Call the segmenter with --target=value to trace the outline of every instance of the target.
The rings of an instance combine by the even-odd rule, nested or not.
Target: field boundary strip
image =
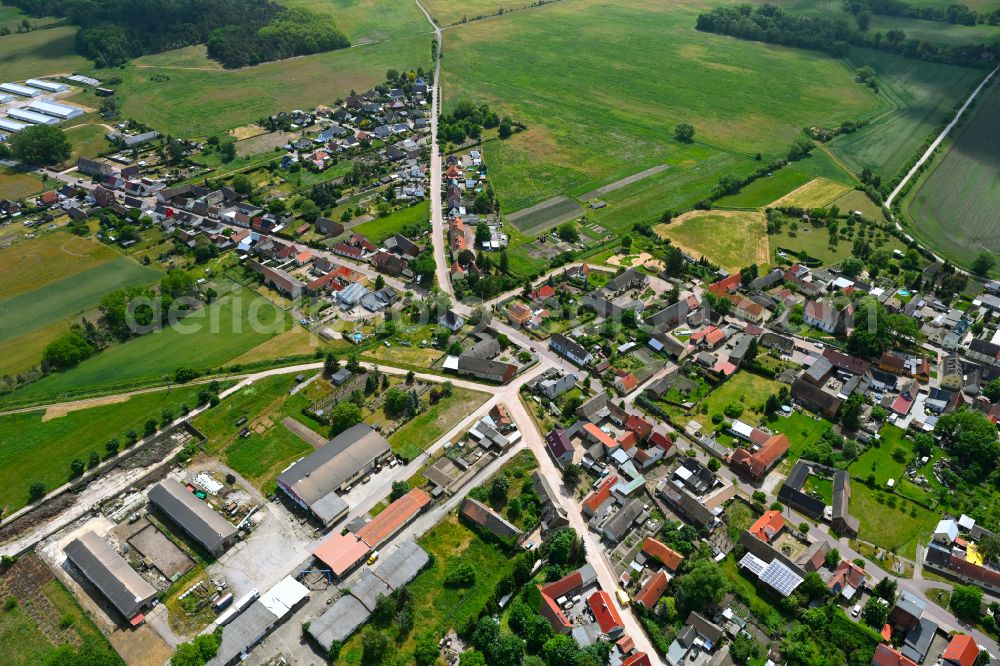
[[[662,172],[670,168],[670,165],[662,164],[650,168],[631,175],[608,184],[594,189],[578,197],[578,199],[585,201],[603,196],[613,191],[620,189],[651,176]]]
[[[576,201],[563,195],[557,195],[538,204],[515,212],[506,216],[506,221],[514,226],[523,233],[531,235],[541,232],[582,215],[584,211]]]

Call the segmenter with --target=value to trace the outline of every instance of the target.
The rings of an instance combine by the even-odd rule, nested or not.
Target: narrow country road
[[[442,32],[429,13],[418,0],[414,0],[434,29],[436,42],[433,85],[432,90],[430,175],[430,203],[432,230],[432,241],[436,266],[436,278],[439,288],[450,297],[454,298],[454,293],[450,280],[450,265],[448,261],[444,240],[444,223],[442,209],[442,170],[438,131],[442,88],[440,80],[441,66]]]
[[[902,189],[932,155],[941,143],[955,126],[970,105],[985,87],[1000,68],[999,66],[989,73],[971,94],[949,123],[938,136],[887,198],[884,205],[886,209],[890,209],[893,201]]]

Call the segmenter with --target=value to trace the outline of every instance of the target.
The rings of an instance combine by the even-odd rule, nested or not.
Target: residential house
[[[836,333],[842,326],[842,321],[841,312],[831,305],[821,301],[806,301],[803,313],[803,322],[810,326],[831,334]]]
[[[751,534],[762,541],[769,543],[775,539],[785,527],[785,523],[781,511],[773,510],[768,510],[747,529]]]
[[[857,537],[860,525],[859,519],[849,514],[849,506],[851,495],[850,480],[849,473],[845,470],[839,470],[834,474],[833,483],[833,494],[832,519],[831,524],[834,530],[839,534],[850,537]]]
[[[315,221],[316,232],[325,236],[338,236],[344,233],[345,229],[344,225],[337,221],[332,220],[322,216],[318,216]]]
[[[859,590],[865,586],[866,580],[865,570],[852,561],[842,560],[836,568],[827,583],[828,588],[835,594],[842,596],[845,600],[849,601],[853,599]]]
[[[785,434],[775,434],[754,452],[741,448],[737,449],[731,456],[730,465],[736,472],[748,478],[756,481],[761,479],[777,462],[788,450],[789,442]]]
[[[952,638],[946,649],[941,656],[943,663],[947,666],[973,666],[976,662],[980,652],[975,640],[971,635],[965,634],[956,634]]]
[[[550,339],[550,349],[580,366],[587,366],[593,362],[593,356],[586,349],[576,342],[562,334],[553,334]]]

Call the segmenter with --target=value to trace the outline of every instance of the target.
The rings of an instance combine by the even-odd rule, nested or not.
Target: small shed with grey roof
[[[88,531],[68,544],[64,550],[68,560],[90,581],[126,620],[131,620],[156,597],[157,592],[151,585],[129,566],[127,561],[93,531]]]
[[[152,488],[148,495],[150,502],[167,516],[179,527],[213,555],[218,556],[236,542],[237,530],[233,525],[173,478],[168,478]]]

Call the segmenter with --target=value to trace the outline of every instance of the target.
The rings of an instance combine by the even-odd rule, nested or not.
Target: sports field
[[[427,67],[431,61],[430,36],[420,34],[364,46],[263,64],[236,70],[223,70],[207,59],[196,65],[197,53],[185,48],[184,65],[176,66],[177,53],[170,52],[140,58],[120,72],[123,82],[116,88],[123,105],[123,114],[155,127],[163,133],[183,137],[221,134],[231,128],[251,123],[270,113],[331,103],[355,90],[362,91],[382,82],[388,69]]]
[[[754,263],[761,265],[770,263],[770,253],[766,219],[762,212],[713,210],[709,211],[692,211],[676,218],[669,224],[657,225],[654,229],[661,237],[670,239],[673,244],[696,258],[705,257],[710,261],[731,272]]]
[[[981,70],[931,63],[871,50],[851,49],[851,64],[857,68],[868,65],[875,69],[881,89],[880,95],[894,107],[881,114],[874,115],[870,124],[850,134],[834,138],[827,146],[857,174],[867,167],[886,180],[893,178],[916,153],[943,121],[952,116],[954,103],[964,99],[985,74]]]
[[[628,0],[618,3],[583,0],[552,5],[460,26],[447,31],[443,79],[446,108],[462,99],[482,100],[526,124],[529,130],[500,143],[486,156],[504,213],[516,211],[561,194],[580,195],[607,183],[665,162],[671,169],[640,182],[654,181],[681,169],[706,171],[698,161],[686,168],[671,158],[683,149],[671,136],[676,123],[689,122],[697,129],[695,140],[707,144],[710,151],[726,150],[773,157],[783,153],[806,124],[831,124],[882,108],[883,103],[853,79],[846,65],[823,55],[701,33],[693,29],[702,2],[662,3],[651,0]],[[727,172],[721,170],[707,175],[714,181]],[[581,44],[587,44],[586,58],[579,57]]]
[[[376,244],[380,244],[384,239],[396,233],[402,233],[402,228],[407,225],[418,225],[422,228],[430,230],[430,222],[429,201],[425,201],[415,205],[395,211],[384,217],[380,217],[360,224],[352,228],[352,231],[365,235]]]
[[[823,208],[828,206],[852,189],[848,186],[822,178],[812,180],[773,202],[772,207],[779,207]]]
[[[36,481],[42,481],[51,490],[70,480],[70,462],[77,457],[87,460],[90,451],[96,451],[102,456],[106,453],[105,443],[114,436],[124,442],[124,432],[131,428],[141,435],[146,421],[151,418],[159,420],[164,409],[168,408],[178,415],[181,404],[195,407],[197,388],[191,387],[142,394],[130,397],[125,401],[71,412],[61,417],[45,420],[45,409],[0,417],[0,505],[9,513],[27,504],[29,486]]]
[[[170,376],[180,366],[202,369],[218,367],[269,339],[288,327],[288,316],[265,299],[244,292],[240,295],[224,297],[174,326],[116,345],[85,361],[71,370],[51,375],[5,396],[9,401],[50,399],[131,384],[154,382]],[[253,325],[255,319],[260,325]]]
[[[905,204],[916,231],[938,251],[959,263],[968,266],[981,251],[1000,252],[1000,218],[996,215],[1000,204],[1000,134],[997,130],[997,118],[1000,113],[1000,86],[994,85],[986,90],[969,119],[943,157],[939,157],[929,173],[923,176],[918,186]]]
[[[77,28],[70,26],[60,27],[4,36],[0,42],[0,71],[5,82],[62,73],[69,73],[88,69],[92,66],[89,61],[75,53],[74,46]]]

